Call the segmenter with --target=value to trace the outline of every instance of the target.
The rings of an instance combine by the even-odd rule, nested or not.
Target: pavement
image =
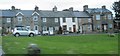
[[[0,56],[2,56],[2,54],[5,54],[3,50],[2,51],[2,46],[0,46]],[[2,38],[1,34],[0,33],[0,38]]]
[[[2,46],[0,46],[0,56],[2,56],[2,54],[5,54],[3,50],[2,51]]]

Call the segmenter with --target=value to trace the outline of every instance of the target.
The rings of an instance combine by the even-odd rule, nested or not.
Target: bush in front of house
[[[115,34],[111,33],[108,33],[108,36],[111,37],[115,37]]]

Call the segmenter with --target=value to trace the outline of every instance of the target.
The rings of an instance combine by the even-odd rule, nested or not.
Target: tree
[[[113,9],[115,12],[115,17],[120,17],[120,1],[116,2],[114,2],[113,5]],[[116,18],[119,19],[120,19],[120,18]]]
[[[120,1],[116,2],[114,2],[112,8],[113,6],[113,9],[115,13],[115,19],[114,20],[115,24],[118,24],[116,25],[118,30],[119,28],[120,30]]]

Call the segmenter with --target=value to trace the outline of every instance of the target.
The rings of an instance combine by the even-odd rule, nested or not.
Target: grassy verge
[[[118,54],[118,36],[112,37],[108,37],[107,35],[103,34],[99,35],[88,35],[72,36],[40,36],[30,37],[24,36],[20,37],[8,36],[4,36],[2,40],[3,40],[3,49],[6,54],[26,54],[27,52],[27,48],[29,44],[33,43],[38,45],[41,50],[41,53],[44,54]]]

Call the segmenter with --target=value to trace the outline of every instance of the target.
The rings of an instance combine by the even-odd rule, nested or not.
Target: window
[[[26,29],[29,30],[30,30],[30,26],[26,26]]]
[[[55,30],[59,30],[59,27],[57,26],[56,25]]]
[[[43,22],[46,22],[46,18],[43,18]]]
[[[111,14],[109,14],[108,17],[108,19],[111,19]]]
[[[79,22],[81,22],[81,19],[79,19]]]
[[[55,18],[55,22],[58,22],[58,18]]]
[[[38,30],[38,25],[35,25],[34,28],[34,30]]]
[[[109,28],[112,28],[112,24],[109,24]]]
[[[21,27],[17,27],[17,30],[23,30],[25,28]]]
[[[91,22],[91,19],[88,19],[88,22]]]
[[[66,22],[66,20],[67,19],[63,18],[63,22]]]
[[[17,17],[18,19],[18,21],[22,21],[22,16]]]
[[[100,30],[100,25],[97,25],[97,30]]]
[[[100,15],[96,15],[96,20],[100,20]]]
[[[47,27],[45,26],[43,26],[43,31],[47,31]]]
[[[106,15],[104,15],[104,19],[106,20]]]
[[[88,29],[90,29],[90,25],[88,25]]]
[[[69,27],[69,31],[73,30],[71,29],[73,28]]]
[[[38,16],[34,16],[33,19],[34,21],[38,21]]]
[[[8,23],[11,22],[11,18],[7,18],[7,21]]]
[[[75,18],[72,18],[72,22],[75,22]]]

